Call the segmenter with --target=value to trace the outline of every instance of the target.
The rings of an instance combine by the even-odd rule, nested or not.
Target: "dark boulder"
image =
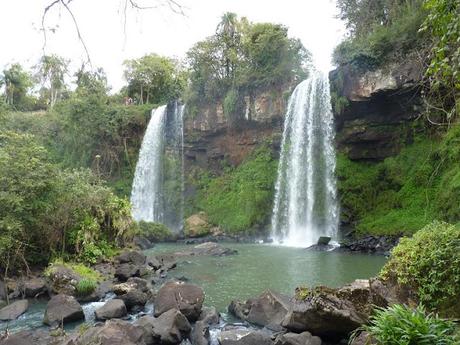
[[[367,322],[375,306],[384,307],[388,305],[389,301],[376,290],[371,288],[372,283],[368,280],[357,280],[352,283],[345,286],[339,289],[333,289],[325,287],[319,287],[302,293],[306,296],[304,300],[296,301],[284,319],[282,325],[288,329],[297,333],[308,331],[316,335],[327,338],[337,339],[349,336],[347,335]]]
[[[144,265],[146,261],[146,256],[143,254],[137,251],[124,251],[124,252],[118,255],[115,259],[121,264],[130,263],[130,264],[139,265]]]
[[[214,307],[206,307],[206,306],[202,308],[202,311],[199,317],[198,321],[203,321],[207,324],[209,325],[213,325],[218,324],[220,319],[220,315],[216,308]]]
[[[217,243],[213,242],[207,242],[194,246],[191,250],[187,250],[175,253],[176,256],[222,256],[233,255],[237,253],[237,251],[233,249],[227,248]]]
[[[12,334],[6,339],[2,341],[0,337],[0,344],[3,345],[57,345],[63,345],[63,336],[50,335],[48,331],[37,329],[39,330],[25,330]]]
[[[270,335],[264,332],[260,331],[245,330],[237,329],[232,330],[224,331],[219,335],[219,343],[222,345],[274,345]]]
[[[148,283],[146,280],[138,277],[130,277],[126,282],[114,285],[112,288],[113,292],[117,295],[122,295],[130,292],[136,290],[146,293],[149,292],[149,288]]]
[[[196,285],[180,282],[168,282],[159,290],[155,299],[155,316],[159,316],[167,311],[171,309],[176,309],[182,312],[186,316],[189,321],[196,321],[199,317],[201,313],[204,300],[204,293],[202,289]]]
[[[127,309],[130,310],[134,308],[135,307],[144,307],[148,300],[148,295],[145,293],[139,290],[133,290],[123,295],[118,296],[115,298],[122,300],[125,304]]]
[[[210,341],[209,325],[206,322],[202,321],[197,321],[194,326],[190,336],[192,344],[195,345],[209,345]]]
[[[275,341],[275,345],[321,345],[322,343],[321,339],[320,338],[316,336],[312,336],[312,334],[308,332],[304,332],[299,334],[294,333],[290,333],[282,334],[277,337]]]
[[[146,345],[143,339],[144,335],[142,328],[135,326],[128,322],[120,320],[109,320],[99,326],[91,327],[82,334],[75,335],[61,345],[87,345],[91,344],[104,345]]]
[[[324,246],[329,245],[330,241],[331,241],[331,237],[323,236],[321,236],[318,240],[317,245]]]
[[[106,302],[103,306],[99,308],[95,311],[95,315],[97,320],[102,320],[102,321],[111,319],[116,318],[120,318],[124,317],[127,313],[127,309],[125,304],[123,300],[117,299],[113,299]]]
[[[0,310],[0,321],[9,321],[17,319],[20,315],[24,314],[27,310],[29,305],[27,300],[20,300],[15,302],[14,302]]]
[[[115,276],[119,281],[124,282],[128,280],[129,278],[134,277],[140,277],[141,275],[141,267],[137,265],[129,263],[124,263],[122,264],[121,264],[117,267],[115,272]]]
[[[286,316],[292,305],[289,297],[281,294],[270,291],[266,291],[257,298],[251,299],[243,303],[236,301],[232,301],[232,302],[228,309],[232,314],[241,319],[260,326],[264,326],[271,328],[281,324]]]
[[[47,289],[45,280],[41,278],[33,278],[26,281],[25,280],[24,287],[23,286],[25,296],[29,298],[34,298],[45,293],[46,293]]]
[[[134,324],[143,329],[144,336],[143,337],[144,341],[147,345],[166,344],[178,344],[190,334],[191,326],[186,317],[176,309],[171,309],[158,317],[157,319],[150,316],[144,316],[137,320]]]
[[[396,246],[399,242],[399,237],[393,236],[374,236],[370,235],[358,239],[344,240],[340,245],[340,250],[345,251],[367,253],[378,254],[382,254],[386,255],[390,253],[391,249]]]
[[[58,294],[60,295],[53,296],[48,303],[46,308],[44,317],[43,322],[48,325],[58,325],[64,323],[75,321],[84,320],[85,317],[81,306],[78,302],[74,297],[62,294]]]
[[[78,282],[82,279],[78,274],[71,269],[62,265],[53,265],[50,269],[47,277],[51,291],[52,293],[57,294],[74,295],[76,290],[75,288]]]
[[[139,249],[144,250],[146,250],[154,247],[154,245],[148,238],[141,236],[136,236],[133,238],[133,242]]]

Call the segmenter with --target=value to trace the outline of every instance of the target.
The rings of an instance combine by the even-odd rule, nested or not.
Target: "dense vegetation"
[[[258,226],[266,224],[271,213],[277,167],[277,161],[273,156],[273,151],[266,145],[256,150],[246,161],[236,168],[227,168],[221,176],[213,177],[206,173],[202,174],[198,182],[200,188],[194,205],[207,214],[210,222],[221,227],[224,231],[237,232],[256,230]]]
[[[121,244],[131,236],[132,223],[129,204],[127,200],[116,197],[110,189],[104,186],[97,176],[86,170],[62,170],[50,160],[48,152],[31,135],[5,131],[0,133],[0,195],[2,206],[0,213],[0,257],[5,269],[26,268],[31,264],[45,264],[54,255],[73,255],[84,261],[92,261],[105,253],[112,245]]]
[[[225,13],[217,28],[216,34],[196,44],[187,54],[187,61],[190,71],[190,85],[185,96],[189,110],[192,115],[196,112],[199,105],[208,102],[214,103],[218,100],[223,100],[225,114],[232,120],[237,114],[245,114],[241,110],[243,93],[250,94],[256,90],[291,82],[297,78],[305,78],[307,71],[307,66],[310,60],[309,54],[298,39],[288,38],[288,29],[282,25],[267,23],[251,23],[245,18],[239,19],[235,13]]]
[[[460,15],[460,4],[457,0],[340,0],[337,3],[341,19],[345,21],[349,32],[349,37],[336,47],[334,54],[334,60],[337,65],[348,64],[360,69],[375,69],[393,63],[397,63],[405,60],[409,57],[427,66],[426,73],[426,83],[422,84],[427,111],[440,117],[442,122],[451,122],[454,117],[460,113],[460,25],[458,19]]]

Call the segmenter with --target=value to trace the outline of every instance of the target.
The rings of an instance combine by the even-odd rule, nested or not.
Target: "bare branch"
[[[59,0],[68,12],[72,19],[74,23],[77,34],[80,41],[85,51],[89,65],[92,66],[90,56],[86,45],[82,37],[77,21],[73,13],[69,7],[68,4],[73,1],[72,0],[68,0],[67,3],[63,0]]]

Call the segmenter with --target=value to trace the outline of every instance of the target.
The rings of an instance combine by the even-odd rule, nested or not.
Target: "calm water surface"
[[[377,275],[386,260],[384,256],[327,252],[317,252],[307,251],[303,249],[269,245],[235,244],[222,244],[238,251],[237,255],[222,257],[186,257],[179,259],[177,268],[171,272],[172,277],[185,277],[205,290],[206,296],[205,304],[214,306],[223,312],[232,299],[245,299],[256,296],[268,289],[281,292],[292,296],[296,287],[301,285],[306,286],[326,285],[332,287],[337,287],[359,278],[367,278]],[[191,246],[171,244],[161,244],[146,253],[174,252]]]
[[[296,287],[302,285],[307,286],[326,285],[332,287],[337,287],[359,278],[368,278],[376,275],[384,264],[386,259],[381,256],[327,252],[310,252],[303,249],[268,245],[236,244],[222,244],[237,250],[238,254],[225,257],[183,257],[179,259],[177,268],[169,272],[170,276],[179,278],[184,277],[203,288],[206,295],[205,304],[213,306],[224,312],[232,299],[244,300],[251,297],[255,297],[267,289],[293,295]],[[29,300],[29,310],[17,320],[8,323],[0,321],[0,332],[7,328],[14,332],[24,329],[43,327],[42,321],[47,302],[43,300],[39,301]],[[177,251],[191,248],[191,246],[172,244],[160,244],[145,253],[154,254]],[[105,302],[95,302],[83,305],[86,322],[94,323],[94,310],[101,306]],[[81,323],[66,325],[66,329],[73,329]],[[146,312],[151,311],[152,306],[147,306]]]

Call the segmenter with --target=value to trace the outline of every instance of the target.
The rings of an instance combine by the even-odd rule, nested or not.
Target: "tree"
[[[77,89],[75,90],[78,95],[82,96],[95,95],[102,96],[106,96],[108,91],[107,78],[105,73],[103,69],[99,68],[93,71],[85,71],[85,65],[82,65],[80,69],[75,73]]]
[[[0,86],[3,85],[4,87],[5,102],[10,105],[15,106],[20,104],[25,98],[29,89],[33,85],[32,80],[30,74],[24,70],[20,64],[14,63],[7,69],[3,70],[3,75],[0,76]]]
[[[44,55],[40,60],[36,67],[37,71],[37,76],[43,86],[43,90],[47,95],[49,107],[53,107],[61,97],[66,88],[65,79],[65,75],[67,74],[69,61],[56,55]]]
[[[124,63],[125,69],[124,76],[128,83],[128,94],[132,97],[137,97],[140,103],[152,103],[157,104],[178,98],[185,85],[185,76],[177,61],[170,58],[160,56],[156,54],[149,54],[138,59],[126,60]]]
[[[225,76],[229,78],[233,77],[235,69],[235,65],[238,59],[238,53],[240,41],[240,34],[239,29],[240,23],[236,14],[231,12],[226,12],[221,18],[221,22],[218,24],[216,33],[218,41],[222,42],[223,46],[223,50],[222,53],[224,61],[225,71]]]

